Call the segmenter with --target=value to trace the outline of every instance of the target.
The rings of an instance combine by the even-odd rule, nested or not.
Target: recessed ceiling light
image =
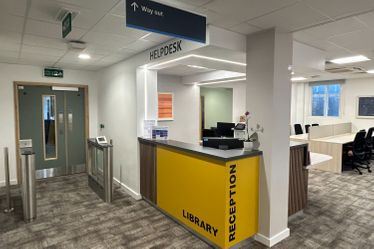
[[[86,60],[91,59],[91,56],[89,54],[85,53],[81,53],[81,55],[80,53],[78,57],[81,59]]]
[[[291,74],[292,75],[294,75],[296,73],[292,71]]]
[[[207,68],[202,66],[192,65],[187,65],[188,67],[198,69],[209,69]]]
[[[374,69],[372,70],[371,70],[365,71],[370,74],[374,74]]]
[[[341,58],[330,60],[330,62],[337,64],[344,64],[360,62],[367,61],[371,60],[367,57],[362,55],[357,55],[359,56],[354,56]]]
[[[308,79],[304,77],[293,77],[292,76],[291,81],[302,81]]]

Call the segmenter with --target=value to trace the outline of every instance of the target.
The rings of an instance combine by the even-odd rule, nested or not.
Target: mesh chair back
[[[364,153],[365,155],[366,145],[366,133],[363,129],[362,131],[359,131],[356,135],[353,144],[353,153],[357,155]]]
[[[305,132],[308,133],[309,133],[309,131],[310,125],[308,124],[309,125],[305,125]]]
[[[301,124],[295,124],[294,127],[296,136],[297,135],[303,134],[303,130]]]

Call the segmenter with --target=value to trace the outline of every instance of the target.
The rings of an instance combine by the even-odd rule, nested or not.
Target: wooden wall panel
[[[144,143],[140,142],[139,144],[140,148],[140,190],[142,197],[155,204],[157,204],[157,198],[156,185],[157,187],[156,178],[157,174],[156,169],[156,146],[152,144],[148,143]]]
[[[295,148],[291,148],[290,153],[290,158],[289,193],[289,216],[298,212],[302,210],[307,206],[308,186],[308,170],[304,167],[309,164],[309,159],[307,155],[307,147],[297,147]]]

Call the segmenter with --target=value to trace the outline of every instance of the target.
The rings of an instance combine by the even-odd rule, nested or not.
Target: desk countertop
[[[222,150],[206,147],[200,145],[196,145],[182,142],[173,140],[156,140],[152,139],[138,138],[139,142],[148,143],[159,145],[196,154],[209,157],[213,159],[222,161],[226,162],[239,159],[257,156],[262,155],[262,151],[254,150],[250,151],[246,151],[242,149]]]
[[[324,142],[331,143],[341,144],[345,144],[353,142],[356,135],[356,133],[346,133],[348,134],[343,134],[335,136],[326,137],[317,139],[314,139],[314,141]]]

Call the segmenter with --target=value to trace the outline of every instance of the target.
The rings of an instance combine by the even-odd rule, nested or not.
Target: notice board
[[[357,116],[361,118],[374,118],[374,96],[362,96],[358,97],[358,105],[357,103],[358,108],[357,112]]]

